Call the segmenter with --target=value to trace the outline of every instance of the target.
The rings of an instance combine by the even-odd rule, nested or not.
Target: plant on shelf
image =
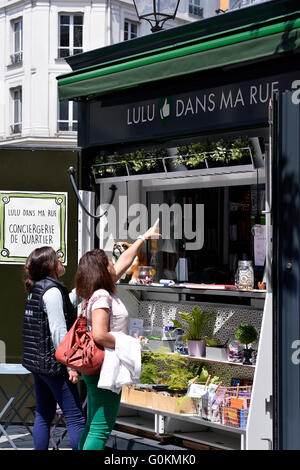
[[[213,148],[210,157],[214,162],[222,163],[222,164],[227,162],[228,148],[229,146],[227,142],[222,139],[213,144]]]
[[[202,365],[201,368],[201,372],[199,376],[194,379],[193,378],[193,383],[200,384],[206,384],[208,381],[209,378],[209,384],[218,384],[220,381],[221,376],[214,376],[211,378],[210,379],[211,376],[206,366],[207,365]]]
[[[230,150],[228,154],[228,160],[231,161],[236,161],[247,160],[251,162],[251,153],[253,156],[254,149],[251,140],[247,137],[242,136],[237,138],[231,143],[231,145]]]
[[[177,153],[176,157],[173,161],[173,165],[177,168],[182,165],[185,165],[186,159],[188,157],[189,153],[189,145],[187,144],[188,145],[184,145],[177,147]]]
[[[191,313],[187,312],[178,312],[184,322],[185,322],[186,326],[181,323],[177,320],[173,320],[174,326],[184,330],[186,333],[183,339],[187,341],[189,355],[193,356],[193,355],[205,357],[206,351],[206,341],[204,338],[204,329],[209,320],[214,317],[215,313],[209,313],[201,310],[198,306],[194,306]]]
[[[185,165],[189,168],[206,167],[205,162],[208,157],[209,157],[209,153],[211,149],[211,144],[207,141],[203,142],[200,142],[189,144],[182,145],[177,148],[177,158],[173,162],[174,166],[177,167],[181,165]]]
[[[154,355],[150,353],[144,353],[143,352],[141,362],[142,360],[142,370],[140,378],[140,383],[143,384],[156,384],[158,381],[159,377],[156,363],[154,360]]]
[[[207,141],[205,142],[200,142],[192,144],[189,147],[189,155],[187,159],[186,160],[186,164],[188,167],[195,168],[200,167],[198,166],[206,167],[205,163],[207,158],[209,157],[209,153],[211,150],[211,144]]]
[[[161,149],[156,149],[146,150],[142,148],[133,153],[128,155],[128,162],[132,170],[136,173],[145,171],[149,172],[153,171],[154,172],[161,167],[161,157],[167,156],[167,152],[165,149],[159,150]]]
[[[155,384],[161,389],[163,388],[171,393],[183,393],[187,390],[189,381],[196,376],[199,370],[199,365],[192,362],[178,353],[171,354],[164,352],[142,351],[142,371],[140,379],[140,384]]]
[[[237,329],[235,333],[235,335],[237,339],[240,343],[245,345],[247,347],[243,350],[243,354],[244,358],[243,364],[247,365],[251,365],[250,359],[251,359],[252,352],[253,350],[249,348],[249,344],[250,344],[257,340],[258,334],[258,333],[255,327],[251,324],[242,323]]]
[[[218,340],[210,337],[206,335],[207,336],[204,336],[205,341],[206,339],[206,345],[210,347],[215,347],[219,346],[219,344]]]
[[[95,177],[108,177],[119,176],[127,174],[126,168],[125,164],[127,163],[127,155],[118,154],[116,151],[115,153],[108,155],[97,155],[94,162],[92,166],[92,172]]]
[[[254,154],[254,148],[250,139],[244,135],[231,141],[225,141],[223,138],[215,142],[203,141],[185,144],[177,147],[177,153],[176,158],[171,157],[170,161],[175,169],[183,165],[186,169],[193,169],[206,168],[206,161],[211,166],[235,165],[237,164],[252,163],[251,154]],[[162,158],[168,157],[168,150],[156,148],[148,149],[141,148],[135,151],[124,154],[116,152],[111,155],[97,155],[91,170],[96,177],[113,176],[120,176],[126,173],[126,166],[131,170],[131,174],[152,173],[159,171],[164,171],[162,162]]]
[[[92,166],[92,170],[93,174],[97,177],[109,176],[113,176],[114,174],[114,167],[112,159],[110,159],[106,156],[102,155],[97,155],[95,159],[94,163]]]
[[[168,389],[176,393],[185,393],[188,388],[189,382],[194,377],[196,376],[199,369],[199,365],[192,364],[192,363],[177,353],[171,354],[173,355],[166,354],[164,359],[165,369],[158,373],[162,379],[164,383],[168,385]]]

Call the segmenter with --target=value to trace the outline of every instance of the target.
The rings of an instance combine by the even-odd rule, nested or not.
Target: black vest
[[[68,331],[73,324],[76,318],[75,311],[69,297],[68,290],[62,283],[55,279],[48,277],[35,283],[31,292],[27,297],[26,302],[23,324],[23,352],[22,363],[24,367],[33,373],[47,375],[64,375],[66,372],[66,368],[55,359],[55,351],[51,337],[47,313],[44,310],[42,297],[47,290],[54,287],[58,288],[62,294],[63,304],[63,309]]]

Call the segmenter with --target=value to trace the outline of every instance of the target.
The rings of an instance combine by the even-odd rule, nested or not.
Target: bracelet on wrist
[[[141,240],[145,241],[146,239],[144,235],[140,235],[136,238],[138,239],[142,239]]]

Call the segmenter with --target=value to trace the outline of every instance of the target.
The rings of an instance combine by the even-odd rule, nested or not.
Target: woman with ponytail
[[[37,406],[33,431],[34,445],[35,450],[48,450],[51,424],[55,415],[57,403],[63,412],[68,431],[68,435],[72,449],[77,450],[80,437],[84,428],[85,420],[77,387],[78,377],[78,372],[66,368],[55,359],[55,351],[76,318],[74,307],[76,303],[76,295],[74,290],[69,296],[67,288],[58,280],[65,272],[65,268],[54,250],[50,247],[42,247],[34,250],[27,259],[25,265],[26,280],[25,285],[27,296],[23,324],[23,366],[33,373]]]
[[[112,350],[116,349],[116,334],[123,334],[128,335],[128,313],[125,306],[116,294],[115,284],[129,268],[140,250],[145,240],[162,237],[157,233],[159,220],[142,235],[138,236],[136,241],[121,255],[114,266],[102,249],[95,249],[84,254],[80,260],[75,279],[76,292],[78,296],[88,301],[87,308],[87,320],[88,326],[92,333],[94,341],[101,346]],[[88,402],[87,419],[85,429],[79,443],[79,450],[103,450],[116,421],[120,404],[121,393],[99,386],[99,373],[94,375],[82,375],[87,387]]]

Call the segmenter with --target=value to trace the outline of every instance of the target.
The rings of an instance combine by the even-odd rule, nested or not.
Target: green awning
[[[300,49],[300,18],[297,19],[260,27],[246,31],[228,35],[223,38],[212,39],[202,42],[161,52],[155,51],[152,55],[125,61],[117,64],[82,70],[71,73],[58,78],[59,96],[60,100],[88,97],[99,95],[134,87],[145,83],[149,83],[211,69],[278,55]]]

